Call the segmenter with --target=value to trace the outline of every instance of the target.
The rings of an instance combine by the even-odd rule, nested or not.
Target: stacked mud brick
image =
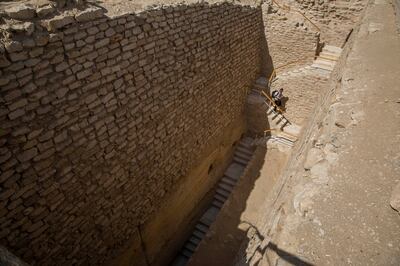
[[[325,0],[296,0],[291,6],[299,10],[320,27],[321,31],[321,40],[331,45],[342,46],[351,29],[355,27],[357,21],[359,21],[361,13],[367,3],[367,0],[337,0],[333,1]]]
[[[288,65],[285,69],[298,65],[312,62],[316,53],[317,46],[319,42],[319,33],[317,29],[300,21],[297,15],[295,18],[293,13],[288,13],[280,9],[275,5],[264,4],[262,8],[265,28],[265,33],[269,50],[274,63],[274,67],[279,69],[280,67]]]
[[[23,5],[12,8],[3,13],[6,23],[1,24],[0,70],[0,243],[29,263],[43,265],[101,264],[115,255],[135,231],[138,224],[145,222],[182,177],[201,159],[208,144],[219,135],[242,114],[247,90],[258,74],[261,31],[260,9],[226,4],[210,4],[179,5],[108,17],[102,8],[91,6],[67,7],[43,6],[39,8]]]

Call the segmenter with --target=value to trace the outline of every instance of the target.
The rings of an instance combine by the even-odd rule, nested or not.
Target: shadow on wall
[[[260,32],[262,33],[261,36],[261,58],[260,75],[268,79],[269,79],[274,69],[274,65],[273,60],[270,53],[267,39],[265,26],[265,22],[268,19],[264,17],[264,13],[262,10],[262,6],[259,7],[260,13],[259,11],[260,20],[262,21],[261,26],[262,28]],[[269,89],[270,89],[268,86],[268,93],[270,93]]]
[[[257,8],[226,3],[216,4],[197,3],[193,5],[179,5],[151,10],[139,14],[129,13],[114,17],[107,17],[92,10],[85,21],[76,20],[72,15],[50,18],[52,27],[40,29],[40,38],[33,40],[34,32],[27,46],[10,46],[2,61],[1,72],[8,79],[2,79],[0,116],[2,153],[0,160],[1,176],[0,212],[2,216],[0,238],[0,243],[31,264],[69,265],[74,264],[101,265],[132,242],[132,251],[141,254],[141,237],[147,249],[150,260],[174,244],[167,242],[181,233],[180,227],[218,179],[208,177],[207,157],[214,163],[213,152],[219,148],[218,144],[245,122],[237,122],[242,115],[246,99],[245,89],[249,88],[260,73],[260,22]],[[185,192],[181,180],[189,180],[190,173],[205,163],[205,175],[191,175],[193,181]],[[173,214],[162,216],[161,207],[173,196],[177,195],[176,205],[166,206]],[[142,255],[133,256],[133,262],[141,263]],[[145,229],[152,219],[155,230]],[[185,199],[179,198],[179,192],[185,193]],[[143,234],[139,236],[139,224]],[[215,163],[213,172],[219,167]]]

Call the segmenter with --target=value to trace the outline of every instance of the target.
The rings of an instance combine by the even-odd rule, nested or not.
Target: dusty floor
[[[299,170],[291,184],[295,186],[291,191],[292,197],[286,206],[287,215],[282,220],[279,227],[281,231],[271,240],[278,248],[286,252],[284,256],[268,249],[260,265],[310,265],[400,265],[400,215],[390,207],[389,201],[393,187],[400,181],[400,36],[396,33],[395,18],[393,7],[388,0],[376,0],[369,8],[346,64],[341,86],[336,93],[336,98],[320,128],[320,134],[315,140],[314,148],[307,159],[309,171]]]
[[[246,233],[249,228],[253,227],[258,220],[260,215],[258,206],[264,201],[265,197],[269,192],[280,175],[288,157],[288,150],[280,149],[272,146],[267,149],[258,148],[255,155],[255,159],[252,160],[251,171],[239,183],[235,188],[231,196],[225,204],[218,216],[218,220],[212,225],[207,236],[201,243],[188,265],[194,266],[215,265],[232,265],[237,251],[242,243],[246,239]]]

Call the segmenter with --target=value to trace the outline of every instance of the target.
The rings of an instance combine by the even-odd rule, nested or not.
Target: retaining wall
[[[224,4],[200,4],[171,6],[107,18],[101,8],[54,10],[48,13],[33,12],[33,17],[9,27],[2,35],[4,46],[0,47],[0,124],[0,242],[29,263],[42,265],[101,264],[127,249],[139,246],[138,227],[155,229],[150,233],[145,233],[144,240],[150,246],[148,259],[154,260],[157,253],[177,231],[176,227],[163,231],[167,223],[180,224],[214,183],[217,173],[228,159],[232,144],[245,130],[243,112],[247,90],[258,75],[260,62],[261,14],[257,7]],[[144,263],[142,251],[140,257],[124,259],[126,263]],[[172,217],[167,208],[182,212],[177,217],[164,222],[164,217]],[[167,204],[180,203],[184,198],[186,207],[181,209]],[[192,197],[179,197],[183,185]],[[188,184],[185,180],[198,180]]]

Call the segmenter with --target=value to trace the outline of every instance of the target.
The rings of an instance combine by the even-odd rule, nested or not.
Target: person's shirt
[[[272,93],[272,97],[275,99],[280,100],[283,96],[282,92],[277,90],[274,90]]]

